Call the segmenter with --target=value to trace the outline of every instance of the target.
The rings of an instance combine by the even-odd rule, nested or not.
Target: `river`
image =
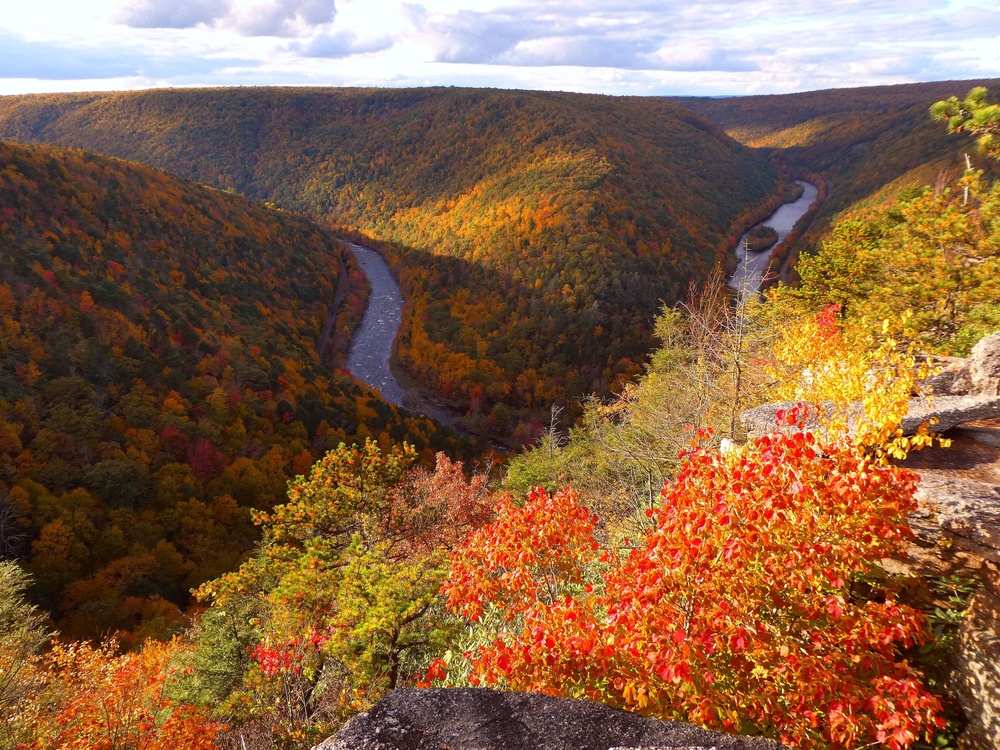
[[[382,256],[374,250],[352,243],[347,243],[368,279],[371,289],[366,310],[351,343],[346,367],[354,376],[377,390],[386,401],[437,420],[449,426],[454,426],[456,415],[446,408],[424,398],[418,393],[401,385],[391,370],[391,361],[394,341],[402,321],[403,297],[399,286]]]
[[[742,290],[744,294],[759,292],[761,285],[761,278],[768,264],[771,248],[758,252],[746,251],[744,243],[747,234],[743,234],[737,246],[736,253],[740,260],[738,267],[728,282],[733,288]],[[791,231],[795,224],[808,210],[818,193],[816,186],[803,181],[796,181],[805,188],[803,194],[794,202],[783,204],[769,217],[757,224],[770,226],[777,232],[778,240],[775,245],[780,244]]]
[[[368,279],[371,289],[367,308],[352,341],[346,366],[354,376],[377,390],[386,401],[435,419],[454,428],[457,415],[446,407],[429,400],[415,390],[404,387],[393,374],[391,364],[394,341],[402,320],[403,298],[401,290],[382,256],[374,250],[352,243],[348,244]],[[781,243],[818,194],[815,186],[799,181],[805,190],[797,201],[780,206],[772,216],[760,223],[774,227]],[[732,287],[759,290],[761,277],[770,255],[769,251],[745,253],[742,237],[737,250],[741,262],[730,280]]]

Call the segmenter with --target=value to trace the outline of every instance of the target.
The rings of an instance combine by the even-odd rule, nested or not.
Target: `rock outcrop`
[[[925,423],[952,441],[952,447],[911,452],[904,464],[921,474],[917,493],[918,509],[909,517],[915,536],[904,559],[882,561],[888,573],[933,577],[957,575],[979,580],[984,586],[976,593],[958,633],[948,685],[970,721],[959,743],[969,750],[1000,748],[1000,332],[978,342],[968,359],[944,358],[942,371],[921,383],[921,391],[933,393],[932,399],[913,398],[902,428],[910,435]],[[744,412],[740,417],[751,439],[775,431],[777,412],[794,407],[792,403],[770,404]],[[803,426],[810,430],[822,429],[815,416]],[[854,407],[855,421],[861,413],[860,404]]]
[[[970,393],[990,395],[1000,395],[1000,332],[979,340],[973,349],[968,362],[968,370],[970,378]]]
[[[920,473],[921,481],[917,491],[918,510],[909,517],[915,536],[905,560],[883,561],[890,572],[928,576],[958,575],[979,580],[984,585],[974,596],[958,634],[952,658],[953,669],[948,685],[970,721],[959,743],[969,750],[1000,748],[1000,419],[966,424],[946,432],[953,446],[911,453],[904,464]]]
[[[1000,332],[983,339],[977,343],[968,359],[946,357],[933,359],[943,368],[939,373],[921,382],[921,391],[931,395],[930,399],[922,397],[911,399],[908,412],[902,423],[904,434],[913,435],[923,423],[936,432],[943,432],[959,425],[974,421],[1000,418]],[[795,427],[778,427],[776,421],[778,410],[788,410],[796,405],[791,402],[768,404],[745,411],[739,416],[750,439],[778,431],[795,431]],[[805,421],[804,428],[813,431],[820,428],[818,417],[813,414]],[[862,413],[861,404],[854,404],[850,421],[855,422]]]
[[[992,419],[1000,417],[1000,396],[978,395],[965,395],[935,396],[929,400],[922,398],[911,399],[907,413],[902,422],[903,433],[907,435],[915,434],[922,424],[927,424],[928,428],[936,432],[943,432],[959,425],[974,421]]]
[[[932,357],[934,364],[940,371],[936,374],[920,382],[922,392],[938,395],[961,395],[970,393],[972,386],[969,370],[969,364],[968,359],[952,357]]]
[[[780,750],[781,745],[765,739],[721,734],[682,723],[655,720],[587,701],[555,698],[538,694],[508,693],[486,689],[457,688],[453,689],[401,689],[392,692],[369,711],[354,717],[335,735],[317,746],[314,750],[634,750],[679,749],[750,750]]]
[[[1000,567],[988,562],[984,572],[984,586],[974,597],[958,633],[954,669],[949,680],[949,687],[965,710],[969,723],[960,740],[962,746],[971,750],[1000,747]]]
[[[978,395],[962,395],[935,396],[930,399],[920,397],[910,400],[908,412],[901,423],[905,435],[914,435],[923,423],[936,432],[943,432],[959,425],[978,420],[1000,418],[1000,396]],[[799,429],[814,431],[822,428],[815,412],[811,412],[800,427],[777,426],[777,416],[780,411],[788,411],[797,405],[792,402],[776,402],[744,411],[739,417],[751,440],[770,433],[779,432],[793,432]],[[862,411],[859,404],[852,409],[852,422],[856,423]]]

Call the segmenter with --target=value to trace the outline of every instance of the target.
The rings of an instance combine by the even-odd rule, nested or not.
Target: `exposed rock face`
[[[1000,748],[1000,566],[1000,419],[967,424],[946,433],[953,443],[951,448],[938,448],[911,453],[904,464],[920,472],[921,480],[916,497],[920,507],[909,519],[916,536],[905,560],[883,562],[890,572],[935,576],[957,574],[983,582],[984,586],[974,597],[958,634],[949,686],[970,722],[960,744],[969,750]]]
[[[973,348],[969,362],[969,372],[971,383],[970,392],[978,394],[995,395],[1000,395],[1000,332],[980,340]]]
[[[1000,568],[989,562],[984,587],[973,598],[969,611],[959,630],[955,658],[955,668],[951,676],[949,686],[958,698],[970,722],[961,738],[962,747],[974,750],[989,748],[1000,748]]]
[[[972,386],[969,370],[969,360],[963,358],[947,357],[932,357],[934,364],[942,369],[939,373],[920,382],[922,392],[937,395],[964,395],[970,393]]]
[[[369,711],[353,718],[335,735],[317,746],[314,750],[636,750],[696,748],[720,750],[778,750],[783,746],[765,739],[721,734],[682,723],[655,720],[587,701],[555,698],[538,694],[507,693],[486,689],[451,689],[395,690]]]
[[[974,578],[980,577],[985,561],[1000,562],[1000,489],[996,485],[934,471],[921,471],[921,481],[916,494],[918,508],[908,519],[916,537],[907,547],[907,558],[902,560],[886,560],[882,562],[888,573],[932,577],[955,575]]]
[[[985,560],[1000,564],[1000,487],[971,479],[944,476],[927,472],[922,475],[916,498],[926,513],[931,507],[936,515],[934,523],[938,530],[945,533],[952,544]]]
[[[922,398],[911,399],[908,411],[902,422],[903,433],[909,435],[915,433],[921,424],[927,423],[929,428],[936,432],[943,432],[963,423],[1000,417],[1000,396],[978,395],[954,395],[950,396],[935,396],[929,401]]]

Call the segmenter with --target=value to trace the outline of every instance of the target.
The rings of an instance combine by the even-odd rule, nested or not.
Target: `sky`
[[[0,94],[233,85],[418,86],[443,85],[559,90],[624,95],[728,95],[772,93],[921,81],[1000,77],[1000,6],[993,0],[828,0],[822,3],[787,0],[721,0],[683,3],[670,0],[332,0],[4,0],[0,20]]]

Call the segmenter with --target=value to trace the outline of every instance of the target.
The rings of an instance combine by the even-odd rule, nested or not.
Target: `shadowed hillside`
[[[507,407],[545,408],[555,399],[607,388],[619,374],[632,373],[651,345],[650,322],[662,301],[673,302],[723,256],[751,212],[777,193],[777,174],[768,162],[695,115],[661,99],[478,90],[224,89],[0,98],[0,137],[72,145],[142,161],[208,184],[245,193],[381,239],[408,297],[399,358],[424,384],[482,410],[496,429],[509,428]]]

